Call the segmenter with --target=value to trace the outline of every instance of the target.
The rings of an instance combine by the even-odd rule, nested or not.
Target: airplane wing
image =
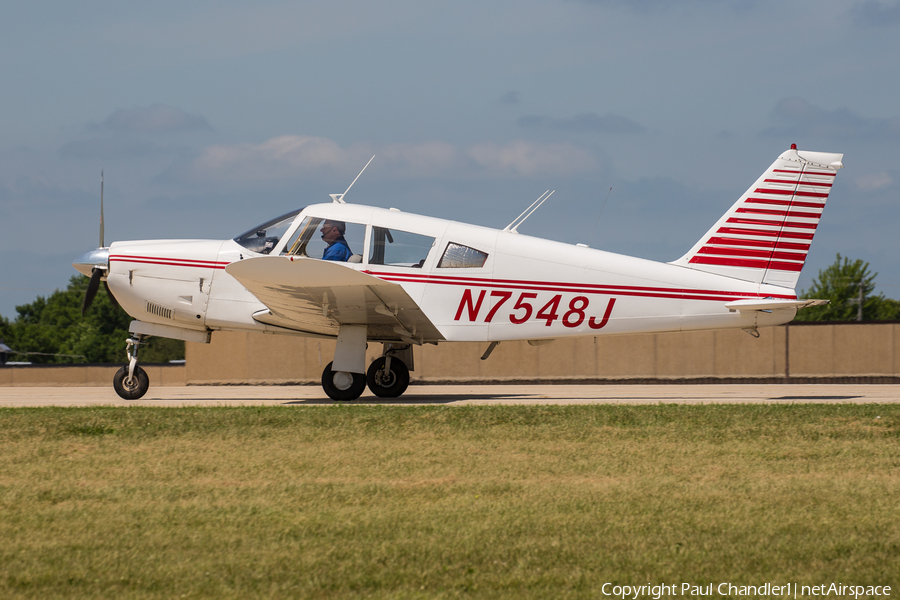
[[[423,341],[436,341],[445,339],[401,286],[358,271],[341,263],[304,258],[281,256],[267,256],[236,261],[224,269],[260,300],[268,309],[254,314],[253,318],[262,323],[318,335],[337,336],[341,324],[367,324],[367,339],[382,341],[400,341],[419,344]]]
[[[797,299],[799,300],[776,299],[747,299],[728,303],[724,306],[732,312],[737,311],[743,312],[766,311],[770,312],[776,309],[790,308],[794,307],[798,308],[828,304],[829,300]]]

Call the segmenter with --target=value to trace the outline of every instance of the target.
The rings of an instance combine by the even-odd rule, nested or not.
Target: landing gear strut
[[[128,365],[119,369],[115,375],[113,382],[115,390],[120,397],[127,400],[135,400],[141,398],[149,388],[149,379],[145,371],[137,365],[138,356],[138,348],[142,343],[142,335],[137,335],[127,340],[126,354],[129,361]]]

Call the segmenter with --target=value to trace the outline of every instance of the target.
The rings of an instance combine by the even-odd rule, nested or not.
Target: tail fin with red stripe
[[[690,251],[672,264],[744,280],[781,286],[793,289],[796,285],[838,169],[842,167],[842,154],[800,151],[793,144],[791,149],[783,153],[714,226],[710,229]]]

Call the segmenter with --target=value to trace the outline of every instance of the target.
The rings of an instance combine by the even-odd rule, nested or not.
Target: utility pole
[[[864,281],[860,279],[859,286],[859,294],[858,298],[848,300],[851,303],[858,303],[857,321],[862,323],[863,319],[864,290]]]
[[[859,287],[858,310],[857,321],[862,323],[863,319],[863,314],[864,292],[864,286],[862,281],[860,281]]]

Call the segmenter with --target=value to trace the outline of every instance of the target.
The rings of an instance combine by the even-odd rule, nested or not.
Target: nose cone
[[[91,276],[94,269],[98,267],[108,271],[109,265],[109,248],[98,248],[87,252],[82,255],[71,264],[74,268],[86,276]]]

